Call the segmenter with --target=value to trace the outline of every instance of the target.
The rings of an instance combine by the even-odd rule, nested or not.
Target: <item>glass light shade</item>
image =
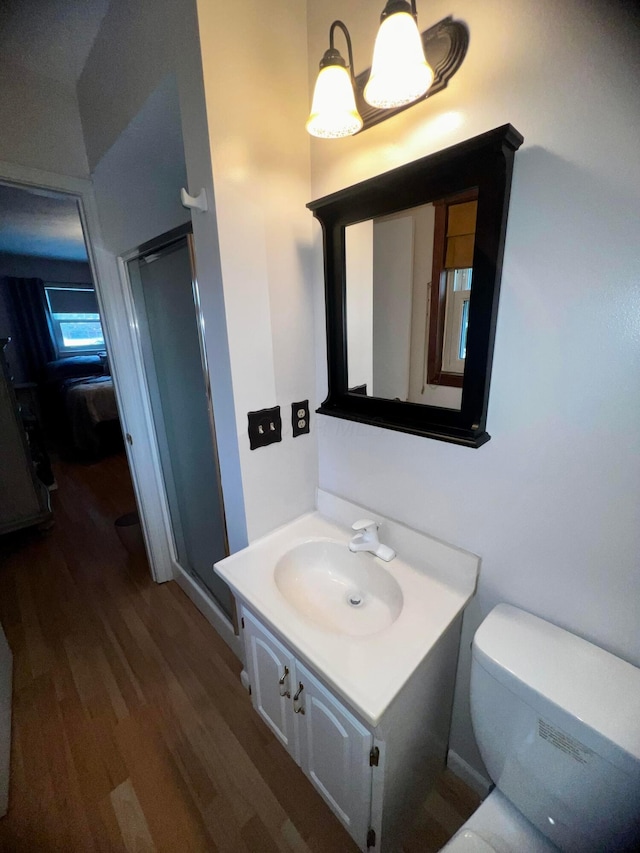
[[[337,138],[352,135],[362,128],[363,121],[357,109],[351,78],[347,69],[340,65],[328,65],[320,70],[315,86],[310,115],[306,124],[307,131],[312,135],[322,138]]]
[[[410,103],[423,95],[429,88],[433,80],[433,72],[426,61],[421,37],[413,16],[405,12],[397,12],[384,19],[380,26],[375,43],[371,74],[364,90],[364,98],[370,105],[380,108],[392,108]]]

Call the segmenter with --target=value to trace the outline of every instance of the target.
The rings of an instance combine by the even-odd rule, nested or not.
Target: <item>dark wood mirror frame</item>
[[[323,414],[478,448],[491,438],[485,430],[506,227],[514,156],[523,141],[522,135],[509,124],[491,131],[308,204],[323,228],[328,366],[328,396],[316,412]],[[348,389],[347,354],[345,229],[349,225],[416,207],[469,189],[478,189],[478,202],[466,355],[460,410],[366,396]]]

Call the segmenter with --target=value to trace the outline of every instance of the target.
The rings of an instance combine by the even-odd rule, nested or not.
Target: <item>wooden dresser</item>
[[[9,339],[0,339],[0,534],[49,521],[51,517],[49,491],[37,477],[30,453],[28,442],[11,382],[5,356],[5,348]]]

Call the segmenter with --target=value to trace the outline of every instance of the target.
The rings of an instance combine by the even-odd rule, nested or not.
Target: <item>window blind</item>
[[[447,222],[447,229],[445,269],[458,269],[471,268],[473,264],[477,207],[477,200],[448,205]]]
[[[95,291],[92,289],[87,289],[56,287],[45,287],[49,303],[50,309],[53,314],[98,314],[99,312]]]

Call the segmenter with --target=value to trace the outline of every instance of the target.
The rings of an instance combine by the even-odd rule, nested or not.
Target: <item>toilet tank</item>
[[[640,850],[640,670],[609,653],[537,617],[509,605],[499,604],[481,624],[473,640],[470,699],[473,727],[484,762],[495,785],[536,826],[562,850],[572,853]]]

